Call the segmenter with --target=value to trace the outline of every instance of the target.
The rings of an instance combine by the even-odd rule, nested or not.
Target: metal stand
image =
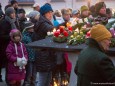
[[[76,86],[77,84],[77,76],[74,72],[74,67],[75,69],[76,62],[78,58],[78,54],[76,53],[68,53],[69,60],[72,64],[72,68],[70,76],[70,81],[68,86]]]

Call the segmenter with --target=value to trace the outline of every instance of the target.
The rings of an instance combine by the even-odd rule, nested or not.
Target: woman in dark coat
[[[78,60],[76,64],[75,71],[76,75],[78,76],[77,85],[78,86],[110,86],[108,85],[112,86],[115,86],[115,68],[112,62],[109,57],[105,54],[105,51],[109,49],[109,46],[111,42],[110,40],[111,36],[111,34],[105,27],[105,26],[99,24],[94,26],[93,26],[91,30],[91,38],[90,38],[88,43],[88,47],[82,51],[78,57]],[[114,84],[111,84],[112,83]]]
[[[4,18],[4,12],[3,14],[1,3],[0,4],[0,24]],[[1,74],[3,65],[1,64],[2,62],[1,58],[0,61],[0,82],[4,81],[2,79],[2,75]]]
[[[35,57],[36,64],[36,68],[38,73],[39,71],[39,76],[37,80],[38,81],[37,86],[50,86],[51,76],[51,72],[53,68],[55,65],[55,57],[54,52],[46,49],[42,49],[44,50],[36,51],[36,59]],[[35,29],[34,29],[35,31],[34,32],[33,41],[42,40],[40,39],[45,39],[46,35],[47,37],[47,32],[50,31],[52,31],[54,27],[52,23],[51,24],[51,20],[53,16],[52,11],[53,13],[53,11],[50,5],[48,4],[43,5],[40,9],[40,12],[41,14],[39,19],[35,25]]]
[[[3,20],[0,22],[0,59],[1,63],[0,64],[5,65],[6,61],[6,55],[5,51],[8,44],[10,40],[10,38],[9,34],[12,29],[14,29],[18,28],[18,23],[14,20],[16,19],[15,12],[14,8],[10,7],[8,7],[5,12],[5,19],[1,19]]]
[[[103,2],[99,2],[95,4],[95,15],[96,13],[94,20],[95,22],[101,24],[106,25],[108,23],[108,19],[106,11],[106,4]]]

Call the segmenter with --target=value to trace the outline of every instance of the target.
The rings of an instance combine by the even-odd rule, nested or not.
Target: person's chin
[[[19,43],[21,41],[16,41],[14,42]]]
[[[107,46],[106,51],[109,50],[109,46],[108,48]]]

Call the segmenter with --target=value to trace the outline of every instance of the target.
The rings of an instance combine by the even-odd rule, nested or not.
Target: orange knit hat
[[[105,26],[100,24],[96,24],[98,25],[93,26],[90,32],[91,36],[91,38],[95,39],[97,42],[101,41],[105,39],[110,38],[112,37],[111,33],[107,30]]]

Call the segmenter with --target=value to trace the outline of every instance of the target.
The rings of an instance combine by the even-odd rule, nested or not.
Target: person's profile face
[[[39,20],[39,17],[41,16],[37,15],[33,18],[35,18],[35,20]]]
[[[101,45],[105,51],[108,50],[109,50],[110,45],[111,41],[111,38],[107,38],[109,39],[105,39],[100,42]]]
[[[52,20],[53,14],[53,13],[54,12],[50,11],[46,13],[45,12],[45,16],[48,20]]]
[[[16,17],[15,11],[14,13],[10,14],[10,18],[15,19]]]
[[[14,4],[13,5],[14,8],[18,8],[18,3],[16,3]]]
[[[87,10],[83,11],[82,14],[83,16],[88,17],[89,15],[89,11]]]
[[[63,17],[66,21],[69,21],[70,19],[70,14],[64,14]]]
[[[101,14],[106,14],[106,7],[102,7],[99,12]]]

